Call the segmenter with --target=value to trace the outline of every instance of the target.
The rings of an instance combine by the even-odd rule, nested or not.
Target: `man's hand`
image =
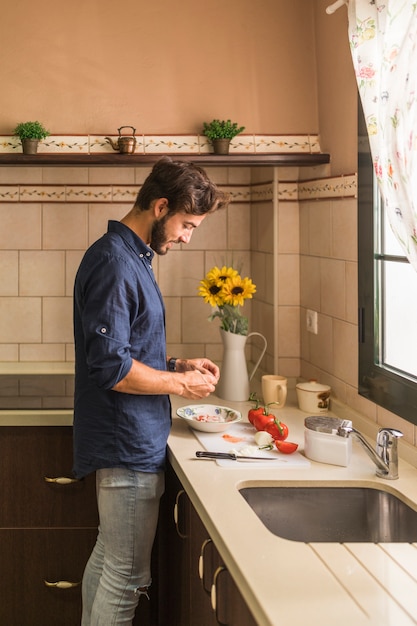
[[[196,358],[194,359],[177,359],[176,366],[176,372],[183,372],[195,370],[200,372],[204,375],[210,374],[216,379],[216,383],[218,382],[220,375],[220,371],[217,365],[209,359],[205,358]]]
[[[215,391],[215,388],[219,378],[215,376],[207,369],[202,370],[195,368],[183,372],[181,378],[182,391],[178,394],[189,399],[198,399],[206,397]]]

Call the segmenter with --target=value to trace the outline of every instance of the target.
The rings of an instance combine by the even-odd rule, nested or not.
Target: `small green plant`
[[[210,123],[204,122],[203,125],[203,134],[208,137],[211,141],[217,139],[231,139],[246,129],[242,125],[240,128],[236,122],[232,123],[230,119],[226,120],[213,119]]]
[[[42,140],[43,139],[50,135],[50,132],[44,128],[44,127],[41,123],[37,121],[31,122],[24,122],[17,124],[13,132],[14,135],[19,137],[21,141],[28,139]]]

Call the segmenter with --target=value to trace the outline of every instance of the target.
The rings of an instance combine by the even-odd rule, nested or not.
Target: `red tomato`
[[[298,447],[298,444],[286,441],[275,440],[275,444],[279,452],[283,453],[284,454],[290,454],[296,451]]]
[[[257,414],[254,420],[253,424],[258,431],[264,431],[268,425],[274,424],[275,419],[273,415],[269,413],[265,413],[265,409],[264,408],[262,414]]]
[[[272,436],[274,440],[278,440],[282,441],[287,438],[289,433],[287,425],[275,418],[272,423],[268,423],[264,429],[267,432]]]
[[[248,419],[251,424],[254,425],[254,420],[259,416],[263,414],[264,409],[265,408],[261,406],[257,406],[254,408],[249,410],[248,415]]]

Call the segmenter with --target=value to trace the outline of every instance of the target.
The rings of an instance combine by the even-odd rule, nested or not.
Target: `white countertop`
[[[176,408],[189,403],[173,396],[173,425],[168,444],[171,463],[260,626],[398,626],[417,625],[417,544],[322,543],[308,544],[283,539],[272,534],[262,523],[238,491],[239,487],[257,485],[267,486],[296,484],[377,487],[391,492],[404,499],[417,510],[417,469],[400,457],[399,480],[391,481],[376,478],[374,465],[360,445],[354,439],[352,457],[349,468],[312,462],[309,468],[286,469],[258,466],[254,463],[237,463],[231,468],[220,467],[215,461],[195,459],[195,452],[202,447],[187,424],[175,415]],[[290,427],[289,440],[297,442],[302,453],[304,442],[304,418],[308,415],[290,406],[274,412]],[[241,411],[245,420],[251,404],[225,401],[211,397],[208,402],[230,406]],[[354,419],[354,426],[361,429]]]
[[[390,481],[376,478],[374,465],[360,445],[353,440],[352,459],[348,468],[311,462],[310,467],[285,469],[251,463],[237,463],[230,468],[220,467],[215,461],[195,459],[195,452],[202,447],[186,423],[175,416],[176,408],[189,403],[173,396],[173,424],[168,443],[171,462],[201,518],[260,626],[409,626],[417,624],[417,544],[391,543],[377,544],[355,543],[346,544],[324,543],[307,544],[283,539],[272,534],[262,523],[237,490],[241,487],[257,485],[321,485],[377,487],[395,494],[417,510],[417,449],[399,440],[400,461],[398,480]],[[0,426],[72,426],[72,411],[6,411],[0,411]],[[275,412],[290,428],[289,440],[297,442],[302,453],[304,441],[304,420],[307,415],[291,405]],[[355,427],[373,440],[376,427],[347,407],[337,406],[337,416],[352,420]],[[231,406],[241,411],[245,420],[251,404],[219,400],[212,396],[208,402]]]

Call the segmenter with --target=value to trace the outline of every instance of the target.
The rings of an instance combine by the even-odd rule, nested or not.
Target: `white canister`
[[[313,416],[305,418],[304,444],[304,452],[306,457],[314,461],[333,465],[348,466],[350,462],[352,450],[352,439],[337,435],[337,430],[344,420],[317,416]]]
[[[330,386],[318,383],[316,380],[312,380],[302,383],[298,383],[296,386],[296,390],[299,407],[302,411],[312,414],[318,413],[319,414],[327,412],[329,408],[331,387]]]

